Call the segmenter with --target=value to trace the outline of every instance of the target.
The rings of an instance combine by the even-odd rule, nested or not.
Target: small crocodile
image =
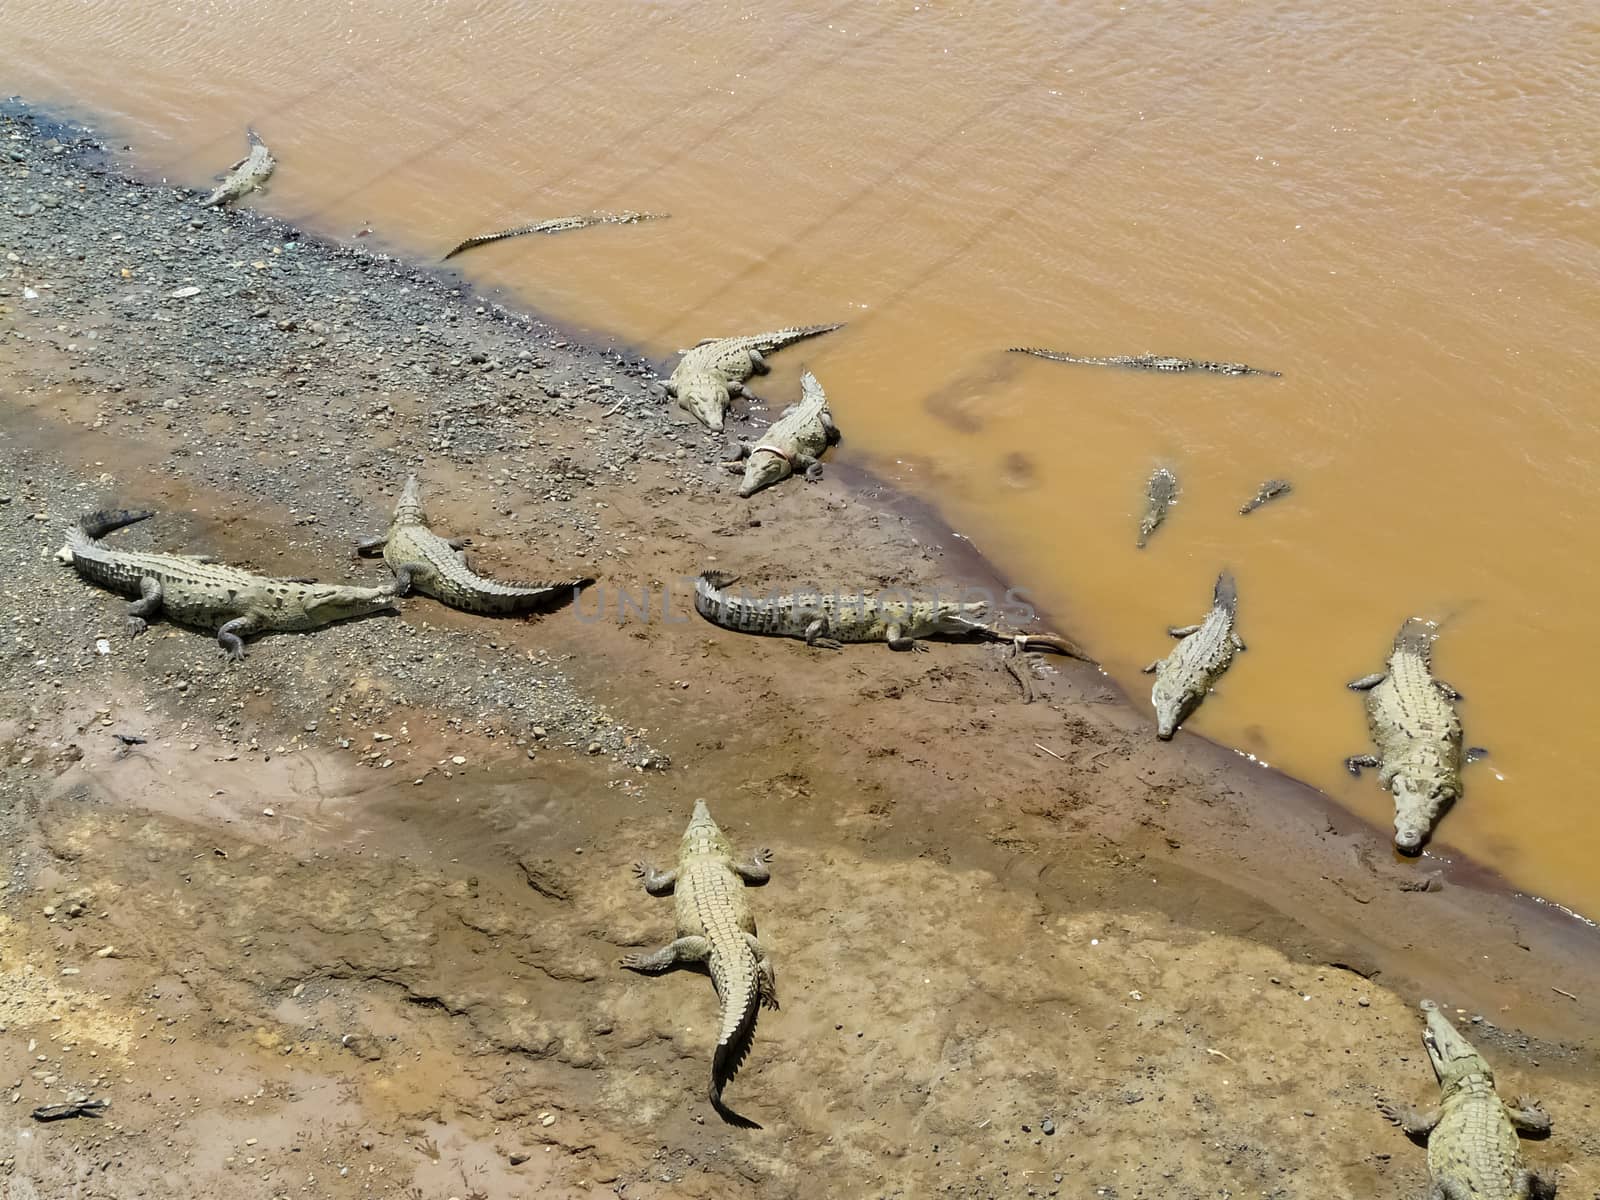
[[[75,567],[85,579],[113,590],[141,597],[127,608],[129,633],[136,636],[158,612],[182,624],[216,630],[217,641],[236,662],[244,657],[243,637],[257,632],[309,630],[332,622],[398,608],[396,588],[320,584],[312,580],[269,578],[217,562],[209,557],[113,550],[98,540],[105,534],[154,515],[148,511],[115,510],[87,514],[71,527],[56,558]]]
[[[529,234],[551,234],[606,224],[631,224],[649,220],[664,219],[671,215],[666,213],[624,211],[615,213],[603,212],[557,218],[465,239],[443,256],[446,261],[465,251],[485,244]]]
[[[1085,661],[1093,661],[1068,639],[1052,634],[1007,634],[980,621],[987,605],[984,601],[889,599],[857,593],[800,593],[754,598],[726,590],[738,577],[716,572],[703,572],[695,582],[695,609],[709,622],[737,632],[797,638],[816,648],[840,649],[843,643],[884,642],[893,650],[926,651],[918,639],[936,636],[971,637],[1016,644],[1019,648],[1048,650]]]
[[[666,394],[676,399],[679,406],[712,430],[721,430],[731,398],[744,393],[744,383],[752,373],[765,375],[770,369],[763,356],[804,339],[840,329],[839,323],[785,329],[758,335],[704,340],[685,352],[665,385]]]
[[[1420,1002],[1426,1021],[1423,1043],[1440,1085],[1439,1106],[1425,1112],[1380,1101],[1380,1112],[1414,1138],[1425,1139],[1431,1184],[1426,1200],[1527,1200],[1535,1196],[1554,1196],[1554,1188],[1523,1166],[1518,1132],[1542,1137],[1551,1130],[1551,1117],[1532,1099],[1520,1096],[1513,1107],[1504,1103],[1497,1094],[1491,1067],[1430,999]]]
[[[654,953],[626,955],[618,965],[641,973],[660,973],[681,965],[699,965],[708,971],[721,1004],[719,1035],[713,1059],[709,1098],[714,1109],[727,1123],[746,1128],[761,1128],[755,1122],[732,1111],[723,1104],[722,1089],[734,1078],[753,1042],[759,1007],[779,1008],[773,963],[759,940],[744,886],[759,886],[769,881],[771,850],[758,849],[747,862],[735,861],[732,845],[710,815],[704,799],[697,799],[679,849],[676,868],[663,872],[646,863],[636,863],[634,869],[650,896],[675,896],[676,939]]]
[[[1053,361],[1086,365],[1121,367],[1174,373],[1200,371],[1235,376],[1256,375],[1281,378],[1282,372],[1255,368],[1238,362],[1219,362],[1149,354],[1130,356],[1081,356],[1063,352],[1031,347],[1011,347],[1008,352],[1028,354]]]
[[[823,475],[819,457],[827,447],[838,442],[840,436],[827,405],[827,400],[821,385],[810,371],[804,371],[801,379],[802,399],[785,410],[769,427],[765,437],[753,445],[742,440],[736,444],[735,460],[724,464],[729,471],[744,475],[738,495],[745,499],[799,471],[807,481],[816,481]]]
[[[420,500],[420,488],[416,475],[408,476],[387,533],[356,545],[357,553],[365,555],[380,553],[396,576],[396,591],[404,596],[413,589],[453,607],[481,614],[521,613],[539,608],[594,582],[590,577],[559,582],[505,584],[479,576],[468,568],[464,539],[447,539],[432,533]]]
[[[1261,484],[1256,494],[1239,508],[1240,515],[1247,515],[1269,502],[1291,493],[1293,489],[1289,481],[1281,479],[1270,479]]]
[[[1141,549],[1145,548],[1151,535],[1164,521],[1168,511],[1176,499],[1178,488],[1176,477],[1170,469],[1163,466],[1153,472],[1147,484],[1147,501],[1146,510],[1141,522],[1136,546]]]
[[[262,189],[277,165],[275,159],[254,129],[246,129],[250,149],[247,156],[231,166],[228,174],[222,181],[201,203],[202,208],[231,204],[249,192]]]
[[[1395,846],[1405,854],[1418,854],[1440,817],[1461,794],[1461,767],[1486,753],[1479,747],[1463,753],[1462,727],[1454,705],[1462,697],[1452,686],[1432,676],[1431,649],[1435,634],[1432,625],[1418,618],[1409,618],[1397,633],[1386,671],[1375,673],[1349,683],[1349,689],[1365,692],[1369,728],[1378,753],[1351,756],[1344,761],[1349,772],[1359,777],[1362,768],[1379,767],[1379,784],[1391,792],[1395,803]]]
[[[1237,596],[1236,585],[1231,573],[1225,570],[1219,576],[1214,588],[1213,607],[1202,623],[1168,630],[1171,636],[1181,640],[1165,659],[1150,663],[1142,671],[1157,675],[1152,691],[1152,702],[1156,712],[1158,738],[1169,741],[1179,726],[1192,714],[1230,665],[1235,652],[1244,650],[1245,646],[1235,629]]]

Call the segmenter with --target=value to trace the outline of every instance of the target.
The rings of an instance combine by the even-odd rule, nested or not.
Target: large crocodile
[[[1223,570],[1215,584],[1212,608],[1202,623],[1169,630],[1170,635],[1181,640],[1165,659],[1150,663],[1143,670],[1157,675],[1152,691],[1152,702],[1156,713],[1158,738],[1169,741],[1179,726],[1199,705],[1230,665],[1235,652],[1246,648],[1235,629],[1237,590],[1232,574]]]
[[[1164,521],[1168,511],[1176,499],[1178,488],[1176,477],[1170,469],[1162,465],[1153,472],[1147,484],[1146,510],[1141,520],[1136,546],[1141,549],[1145,548],[1151,535]]]
[[[649,220],[664,219],[671,215],[666,213],[624,211],[615,213],[603,212],[563,217],[467,238],[458,244],[442,257],[447,260],[465,251],[485,244],[529,234],[551,234],[606,224],[631,224]]]
[[[766,374],[770,369],[763,356],[804,339],[837,330],[841,324],[829,324],[785,329],[757,335],[704,340],[685,352],[665,385],[666,394],[676,399],[679,406],[712,430],[721,430],[731,398],[744,393],[744,382],[753,374]]]
[[[98,540],[105,534],[153,515],[150,511],[116,510],[87,514],[69,529],[57,559],[74,566],[83,577],[102,586],[140,598],[128,607],[128,631],[136,636],[158,612],[182,624],[215,630],[218,643],[234,661],[244,658],[243,637],[259,632],[307,630],[340,620],[398,608],[396,588],[320,584],[310,580],[265,577],[200,556],[113,550]]]
[[[768,882],[771,851],[758,849],[747,862],[736,862],[731,844],[710,815],[704,800],[696,800],[691,818],[680,844],[676,868],[663,872],[641,861],[633,868],[651,896],[675,896],[676,939],[654,953],[626,955],[619,966],[644,973],[660,973],[681,965],[698,965],[708,970],[720,1001],[721,1016],[708,1096],[714,1109],[727,1123],[746,1128],[761,1127],[726,1107],[721,1092],[737,1072],[752,1045],[759,1007],[779,1008],[773,964],[760,941],[744,888]]]
[[[201,207],[212,207],[232,203],[251,191],[261,189],[276,168],[276,160],[254,129],[246,129],[249,148],[247,156],[231,166],[226,177],[201,203]]]
[[[769,427],[765,436],[754,445],[741,439],[736,445],[735,460],[724,464],[732,472],[744,475],[738,495],[744,499],[800,471],[808,482],[820,479],[822,468],[819,458],[825,449],[839,440],[839,433],[828,408],[825,392],[811,371],[804,371],[801,379],[802,399],[785,410]]]
[[[588,577],[559,582],[505,584],[476,575],[467,564],[464,539],[446,539],[432,532],[420,499],[420,486],[415,474],[406,479],[387,533],[356,545],[357,553],[367,555],[381,553],[396,577],[396,591],[402,596],[414,589],[455,608],[477,613],[498,614],[526,612],[541,607],[594,582]]]
[[[752,597],[727,590],[737,577],[717,572],[703,572],[695,582],[695,607],[711,623],[737,632],[797,638],[816,648],[839,649],[843,643],[884,642],[893,650],[925,651],[918,639],[937,636],[970,637],[1017,644],[1021,649],[1048,650],[1085,661],[1093,661],[1068,639],[1052,634],[1008,634],[980,621],[988,603],[945,599],[890,599],[862,594],[806,592]]]
[[[1542,1137],[1551,1129],[1551,1119],[1532,1098],[1519,1097],[1514,1106],[1505,1104],[1497,1094],[1491,1067],[1430,999],[1420,1003],[1427,1023],[1422,1040],[1440,1085],[1440,1104],[1427,1112],[1380,1101],[1380,1112],[1411,1136],[1426,1139],[1431,1184],[1426,1200],[1527,1200],[1535,1196],[1554,1196],[1554,1188],[1523,1166],[1518,1132]]]
[[[1238,362],[1220,362],[1150,354],[1130,356],[1084,356],[1033,347],[1011,347],[1008,352],[1028,354],[1053,361],[1076,364],[1119,367],[1176,373],[1198,371],[1235,376],[1255,375],[1281,378],[1282,372],[1256,368]]]
[[[1431,648],[1435,635],[1432,625],[1417,618],[1408,619],[1396,635],[1387,670],[1350,682],[1349,689],[1366,692],[1367,722],[1378,753],[1347,757],[1345,766],[1357,777],[1363,767],[1379,767],[1379,783],[1392,793],[1395,809],[1395,846],[1404,853],[1418,854],[1436,822],[1460,795],[1462,763],[1483,753],[1480,749],[1464,755],[1461,723],[1453,705],[1461,695],[1431,673]]]

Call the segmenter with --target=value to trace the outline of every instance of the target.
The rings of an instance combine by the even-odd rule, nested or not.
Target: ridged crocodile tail
[[[1214,608],[1223,609],[1231,615],[1236,612],[1237,598],[1236,582],[1230,571],[1225,570],[1220,573],[1214,589]]]
[[[734,1078],[752,1046],[761,1001],[754,955],[750,954],[736,980],[725,980],[726,967],[714,953],[711,968],[723,1009],[720,1036],[714,1055],[708,1097],[713,1108],[724,1121],[739,1128],[760,1129],[760,1124],[728,1108],[722,1098],[723,1088]]]
[[[643,221],[667,218],[670,214],[664,213],[627,211],[619,213],[605,213],[559,218],[467,238],[442,257],[447,260],[470,249],[497,241],[535,233],[556,233],[603,224],[631,224]]]
[[[74,531],[91,540],[96,540],[115,530],[144,520],[154,515],[153,510],[101,510],[81,517],[74,527]]]

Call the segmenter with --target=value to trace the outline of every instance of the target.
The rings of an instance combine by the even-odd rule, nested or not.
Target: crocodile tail
[[[469,573],[468,587],[473,595],[474,607],[486,612],[522,613],[540,609],[557,607],[562,601],[575,595],[576,590],[590,585],[595,581],[592,577],[548,583],[534,582],[508,584]]]
[[[1395,637],[1394,652],[1416,655],[1426,660],[1431,657],[1431,650],[1435,635],[1435,627],[1430,623],[1420,618],[1412,617],[1406,620]]]
[[[154,515],[153,510],[103,510],[83,515],[74,526],[72,532],[79,534],[87,540],[96,540],[117,529],[146,519]]]
[[[723,1088],[734,1078],[752,1046],[760,1007],[760,992],[754,953],[746,948],[735,965],[714,950],[710,966],[713,980],[722,1004],[722,1019],[719,1038],[714,1055],[708,1098],[713,1108],[724,1121],[739,1128],[760,1129],[758,1123],[727,1108],[722,1097]],[[730,979],[730,966],[737,968]]]
[[[1231,615],[1235,613],[1237,602],[1237,593],[1236,582],[1230,571],[1224,569],[1219,575],[1214,590],[1214,608],[1223,609]]]

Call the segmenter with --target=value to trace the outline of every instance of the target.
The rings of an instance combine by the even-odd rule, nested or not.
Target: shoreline
[[[161,623],[137,643],[114,634],[119,601],[37,561],[74,502],[113,495],[166,510],[137,537],[295,570],[372,573],[335,555],[382,517],[402,469],[420,460],[439,527],[472,534],[483,573],[511,578],[579,564],[634,587],[733,560],[767,584],[798,576],[793,561],[836,563],[867,585],[1005,581],[971,542],[847,457],[815,489],[787,483],[759,504],[733,504],[702,433],[672,425],[642,356],[583,345],[568,329],[445,280],[459,273],[350,248],[251,211],[202,215],[180,190],[141,179],[110,153],[91,171],[65,125],[24,143],[26,182],[4,163],[0,295],[0,376],[19,389],[3,420],[12,529],[4,553],[35,624],[5,665],[12,681],[58,679],[39,706],[2,712],[18,845],[47,848],[8,897],[8,935],[42,955],[57,927],[32,901],[77,871],[117,881],[176,934],[95,968],[98,990],[135,996],[186,943],[203,965],[178,972],[198,1014],[183,1043],[197,1061],[234,1044],[214,1013],[263,1029],[319,1071],[342,1071],[320,1015],[297,1027],[276,1017],[306,984],[434,1063],[420,1093],[444,1095],[464,1053],[473,1085],[503,1089],[517,1128],[545,1129],[537,1095],[557,1096],[594,1145],[562,1150],[598,1184],[594,1151],[638,1172],[621,1114],[642,1111],[665,1146],[694,1147],[713,1135],[717,1180],[753,1169],[783,1196],[805,1187],[781,1149],[697,1122],[704,1022],[709,1002],[699,979],[637,987],[604,966],[612,946],[648,944],[671,923],[621,879],[632,856],[669,847],[693,796],[705,794],[737,843],[771,838],[797,863],[798,881],[758,895],[800,992],[764,1030],[735,1092],[837,1179],[946,1121],[972,1139],[985,1081],[941,1083],[938,1105],[825,1149],[837,1120],[860,1121],[843,1031],[905,1020],[903,1040],[873,1035],[874,1089],[934,1086],[908,1066],[986,1029],[982,1063],[1007,1061],[1007,1022],[1072,1063],[1071,1032],[1052,1005],[1094,1015],[1108,1056],[1136,1055],[1150,1033],[1122,981],[1134,960],[1096,971],[1077,938],[1086,920],[1188,965],[1158,986],[1164,1018],[1266,1054],[1309,1019],[1261,1000],[1284,977],[1348,978],[1395,1029],[1361,1034],[1390,1056],[1415,1040],[1397,995],[1439,988],[1532,1035],[1495,1044],[1531,1079],[1560,1070],[1561,1118],[1578,1131],[1600,988],[1593,930],[1466,859],[1395,863],[1385,835],[1319,791],[1194,735],[1157,750],[1144,716],[1098,668],[1059,662],[1026,707],[986,646],[950,643],[913,657],[865,645],[833,657],[692,623],[671,628],[573,620],[482,621],[413,599],[401,617],[255,641],[242,670],[218,673],[208,637]],[[264,907],[264,935],[225,899],[234,862],[338,912],[329,876],[344,873],[383,929],[377,948],[359,945],[364,923]],[[94,736],[108,720],[159,724],[148,758],[177,781],[155,796]],[[170,896],[169,861],[226,912],[227,939],[186,927]],[[1373,1120],[1327,1148],[1369,1184],[1387,1179]],[[128,796],[151,811],[144,864],[112,836]],[[925,964],[902,948],[937,942],[942,924],[959,936],[961,961]],[[44,180],[83,188],[23,219],[11,215]],[[920,1152],[898,1169],[914,1192],[950,1169]],[[1005,1084],[1032,1103],[1077,1087],[1017,1074]],[[1354,993],[1309,1027],[1320,1045],[1356,1012]],[[937,976],[953,996],[954,1029],[913,985]],[[1032,1163],[1053,1146],[1021,1139],[980,1153]],[[31,313],[13,283],[25,271],[53,276]],[[1418,1165],[1402,1139],[1383,1145],[1409,1180]],[[506,1084],[496,1062],[509,1056],[537,1081]],[[574,1003],[604,1011],[607,1029],[570,1017]],[[1199,1157],[1164,1163],[1187,1179],[1206,1174]],[[1175,1137],[1212,1135],[1167,1109]],[[139,258],[99,234],[136,231]],[[206,307],[169,295],[191,275]],[[1080,1112],[1081,1133],[1123,1118]],[[414,856],[427,898],[403,885]],[[239,962],[238,938],[258,938],[261,952]],[[1242,945],[1261,979],[1238,976]],[[1405,892],[1433,873],[1444,890]]]

